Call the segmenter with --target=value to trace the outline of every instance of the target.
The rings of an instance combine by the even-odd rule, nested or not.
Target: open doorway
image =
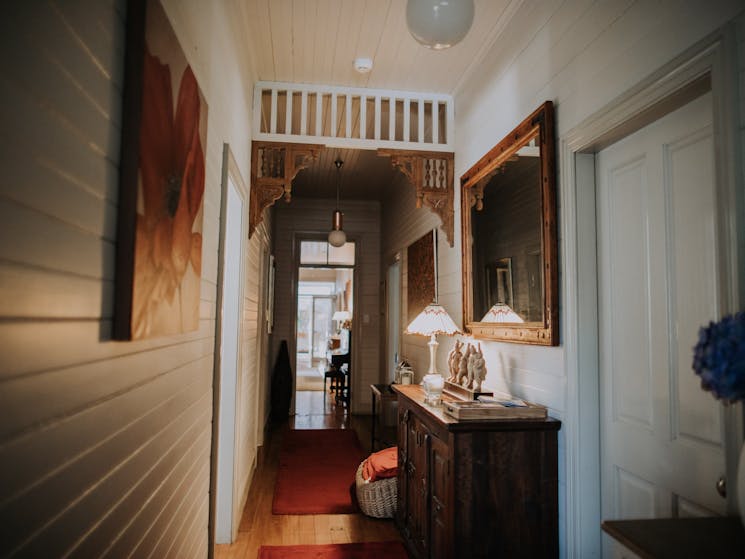
[[[300,257],[297,274],[296,337],[296,373],[295,392],[296,414],[325,414],[328,406],[348,404],[352,341],[351,336],[351,326],[354,308],[354,280],[355,242],[349,242],[339,248],[331,246],[326,241],[304,240],[300,242]]]

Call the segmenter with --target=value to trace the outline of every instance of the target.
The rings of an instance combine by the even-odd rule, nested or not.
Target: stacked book
[[[490,396],[480,396],[478,400],[472,401],[449,401],[442,403],[445,413],[459,420],[477,420],[481,421],[488,420],[511,419],[545,419],[547,415],[546,407],[515,398],[501,398]]]

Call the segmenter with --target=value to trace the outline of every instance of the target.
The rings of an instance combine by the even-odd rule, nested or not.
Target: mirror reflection
[[[535,135],[501,166],[484,188],[482,210],[475,206],[471,209],[474,319],[484,322],[522,323],[543,321],[543,286],[541,241],[542,233],[541,175],[540,152]]]

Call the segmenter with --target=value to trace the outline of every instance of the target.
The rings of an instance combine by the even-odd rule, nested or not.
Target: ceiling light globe
[[[467,33],[471,26],[474,16],[474,0],[408,0],[406,12],[408,28],[413,37],[420,43],[426,47],[438,50],[449,48],[461,40]]]
[[[328,235],[328,242],[331,246],[338,247],[343,246],[346,242],[346,233],[342,230],[331,230]]]

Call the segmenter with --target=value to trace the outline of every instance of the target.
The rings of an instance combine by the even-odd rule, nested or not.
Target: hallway
[[[268,436],[266,445],[260,449],[257,467],[242,516],[237,539],[232,545],[215,545],[215,559],[256,559],[260,545],[278,545],[344,543],[401,539],[392,521],[370,518],[361,514],[313,515],[273,515],[271,511],[274,487],[277,474],[279,452],[284,433],[289,429],[351,428],[356,431],[362,447],[369,451],[370,437],[370,416],[350,416],[333,403],[333,397],[327,397],[324,407],[322,391],[299,391],[297,396],[296,413],[286,424],[273,426]],[[320,414],[314,410],[324,410]]]

